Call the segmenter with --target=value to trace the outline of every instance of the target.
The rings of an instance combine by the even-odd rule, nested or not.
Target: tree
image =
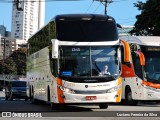
[[[26,57],[27,49],[25,48],[21,48],[17,50],[12,53],[7,59],[0,61],[0,74],[8,74],[21,75],[25,75],[26,73]]]
[[[160,36],[160,0],[147,0],[146,3],[140,2],[140,1],[136,3],[134,3],[135,7],[137,7],[141,12],[141,14],[136,16],[137,20],[134,26],[136,27],[134,29],[129,32],[132,34],[137,35],[150,36],[148,35],[153,36]]]
[[[16,75],[17,74],[17,70],[16,65],[13,60],[14,59],[9,59],[5,60],[5,62],[3,64],[4,73],[7,74],[12,74]]]
[[[26,73],[26,57],[27,49],[25,48],[19,48],[19,49],[15,51],[10,55],[9,59],[12,59],[16,65],[17,70],[17,74],[20,75],[25,75]]]

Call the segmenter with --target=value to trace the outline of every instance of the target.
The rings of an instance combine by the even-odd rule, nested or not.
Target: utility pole
[[[107,15],[107,6],[108,4],[114,2],[111,0],[95,0],[93,1],[98,1],[102,3],[105,7],[105,9],[104,14]]]
[[[6,51],[5,52],[6,48],[6,40],[4,36],[3,38],[0,39],[3,41],[3,62],[4,62],[6,54],[5,55]]]

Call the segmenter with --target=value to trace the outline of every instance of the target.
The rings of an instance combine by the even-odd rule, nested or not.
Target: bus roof
[[[97,14],[61,14],[63,15],[58,15],[54,18],[56,19],[53,18],[52,20],[63,19],[68,20],[96,20],[101,21],[102,20],[106,20],[110,19],[115,21],[113,17],[107,15]]]
[[[126,41],[129,43],[135,43],[140,45],[151,46],[160,46],[160,36],[122,36],[118,38]]]
[[[114,21],[116,20],[112,17],[107,15],[97,14],[59,14],[61,15],[57,15],[53,18],[47,23],[43,26],[37,31],[32,35],[30,36],[28,40],[38,33],[40,31],[51,22],[56,20],[57,19],[64,19],[65,18],[67,20],[88,20],[86,19],[90,20],[92,19],[96,20],[100,20],[98,21],[103,20],[101,21],[108,20]]]

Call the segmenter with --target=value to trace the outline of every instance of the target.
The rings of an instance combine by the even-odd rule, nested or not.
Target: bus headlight
[[[66,92],[70,93],[75,94],[75,91],[69,88],[67,88],[63,86],[58,85],[58,88],[64,92]]]
[[[122,86],[120,83],[119,85],[111,88],[106,91],[106,93],[111,93],[116,91],[120,89]]]

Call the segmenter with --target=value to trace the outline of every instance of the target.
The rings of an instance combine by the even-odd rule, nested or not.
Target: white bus
[[[108,103],[113,102],[120,102],[121,98],[121,84],[122,80],[121,75],[121,63],[120,42],[118,38],[117,30],[117,26],[115,21],[112,17],[103,15],[93,14],[68,14],[64,15],[58,15],[28,40],[28,48],[27,67],[28,91],[28,95],[31,99],[34,104],[40,100],[52,103],[51,104],[51,109],[56,109],[65,104],[75,104],[84,103],[91,104],[89,103],[98,104],[100,108],[108,108]],[[103,70],[107,64],[108,69],[108,73],[105,73]],[[127,42],[121,41],[125,48],[127,46]],[[125,62],[130,59],[125,58]]]
[[[131,55],[129,56],[132,58],[130,63],[123,62],[123,59],[122,62],[122,75],[123,79],[122,86],[122,99],[124,99],[127,104],[132,105],[136,105],[138,101],[159,101],[160,99],[160,37],[156,36],[125,36],[119,38],[126,41],[130,44]]]

